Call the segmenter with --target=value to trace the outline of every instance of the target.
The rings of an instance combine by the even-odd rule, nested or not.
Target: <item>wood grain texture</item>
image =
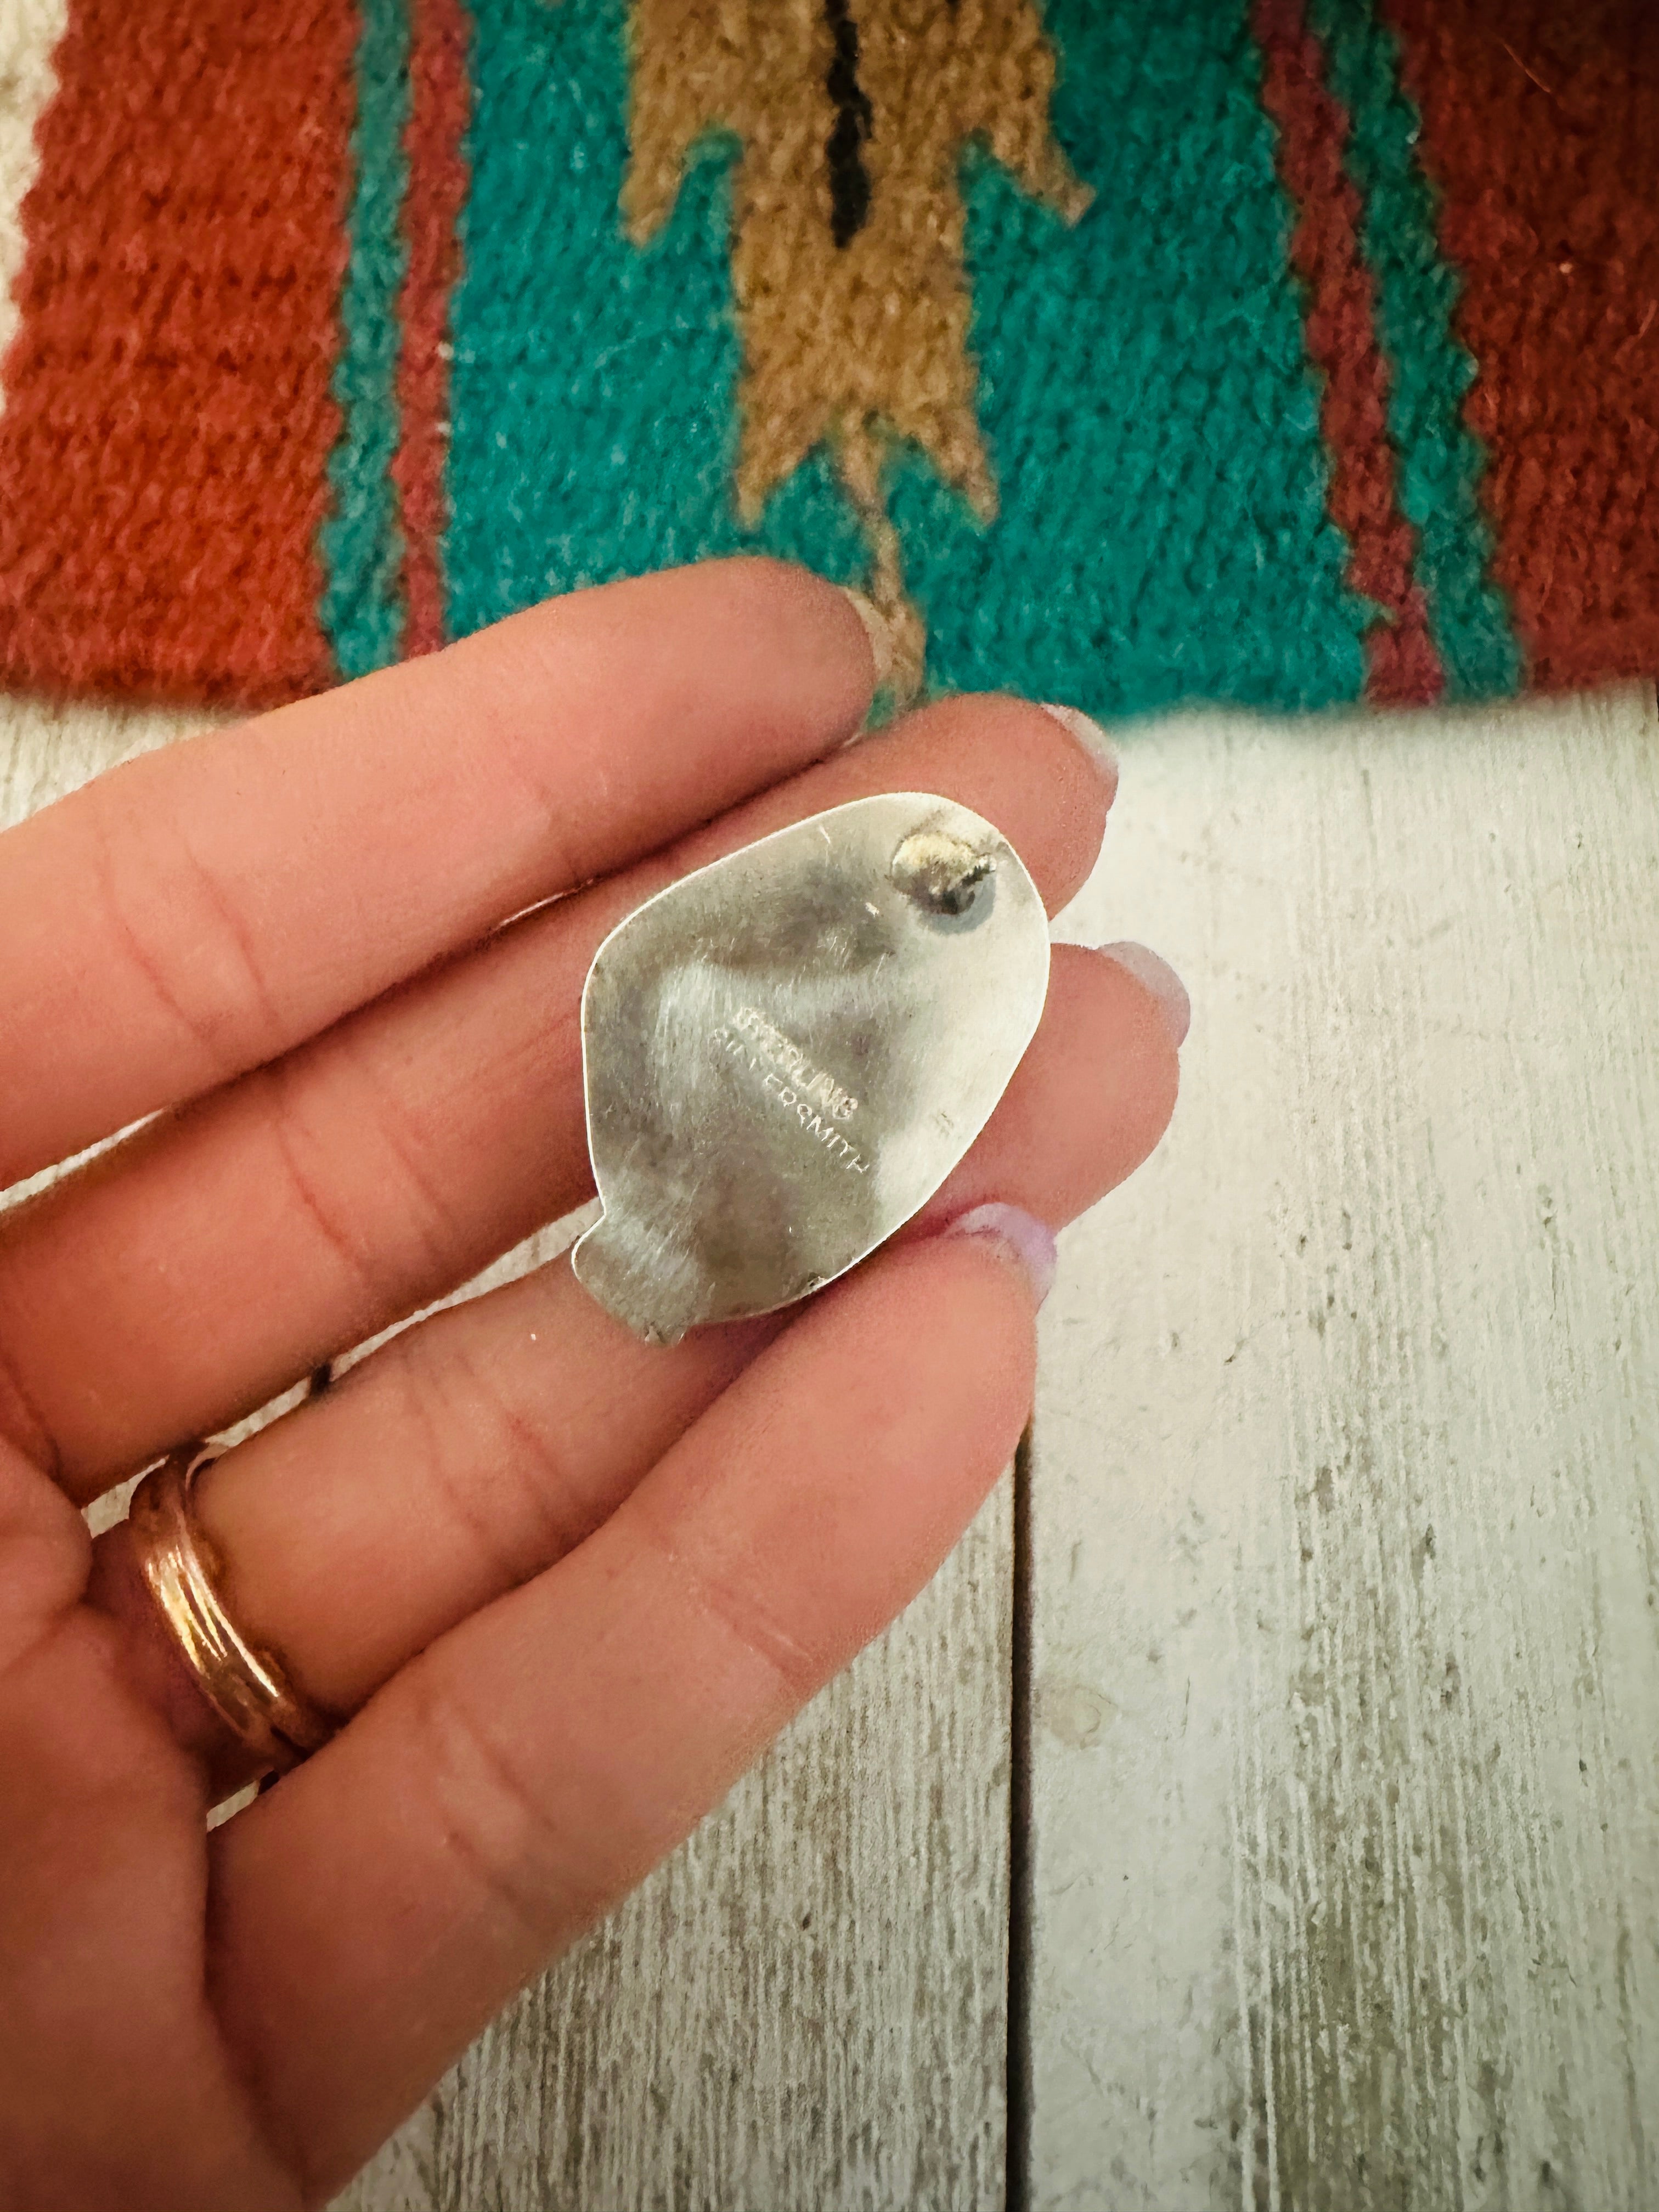
[[[1650,694],[1483,713],[1296,727],[1200,716],[1130,740],[1106,856],[1066,933],[1148,938],[1184,973],[1196,1006],[1175,1131],[1149,1170],[1073,1234],[1046,1322],[1034,1476],[1033,2207],[1371,2212],[1396,2208],[1651,2208],[1659,2203],[1659,729]]]
[[[890,1633],[816,1704],[710,1821],[617,1915],[498,2022],[350,2191],[334,2212],[854,2212],[918,2207],[994,2208],[1003,2203],[1007,1788],[1007,1484],[1004,1483],[942,1574]]]
[[[885,2212],[890,2206],[995,2207],[1004,2195],[1011,1504],[1005,1482],[932,1588],[794,1727],[773,1755],[607,1927],[537,1984],[498,2021],[337,2204],[337,2212]],[[0,827],[133,751],[178,735],[203,719],[0,700]],[[574,1231],[556,1224],[477,1279],[477,1289],[552,1255]]]
[[[1036,1693],[1030,2203],[1036,2208],[1647,2208],[1659,2202],[1659,1061],[1650,972],[1659,921],[1659,721],[1633,695],[1408,722],[1287,726],[1197,717],[1132,739],[1104,866],[1067,920],[1073,936],[1146,935],[1177,960],[1198,1006],[1175,1133],[1152,1166],[1073,1235],[1046,1324],[1033,1504]],[[353,2212],[994,2204],[1001,2200],[1008,1517],[1000,1495],[941,1581],[616,1920],[506,2014],[341,2203]],[[125,747],[167,734],[161,720],[0,712],[0,813],[16,814]]]

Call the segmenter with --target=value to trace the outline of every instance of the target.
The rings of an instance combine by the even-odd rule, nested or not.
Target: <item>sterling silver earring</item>
[[[1006,838],[971,811],[937,796],[902,793],[865,798],[793,824],[696,872],[641,905],[599,946],[584,987],[582,1027],[588,1142],[604,1214],[574,1247],[574,1272],[595,1297],[647,1341],[672,1343],[693,1325],[763,1313],[807,1296],[854,1266],[923,1206],[987,1123],[1036,1031],[1047,991],[1050,953],[1046,915],[1030,876]]]

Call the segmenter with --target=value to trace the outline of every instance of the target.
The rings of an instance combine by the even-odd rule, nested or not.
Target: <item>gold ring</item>
[[[195,1478],[216,1456],[209,1447],[196,1442],[177,1449],[141,1480],[131,1498],[128,1520],[144,1581],[198,1689],[229,1730],[259,1759],[279,1770],[289,1768],[328,1741],[336,1725],[295,1688],[274,1654],[248,1644],[229,1618],[216,1587],[223,1565],[193,1520],[190,1499]]]

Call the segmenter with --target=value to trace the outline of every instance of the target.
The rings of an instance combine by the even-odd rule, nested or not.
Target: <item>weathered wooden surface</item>
[[[1004,1486],[944,1573],[892,1632],[811,1710],[712,1821],[600,1931],[489,2031],[412,2123],[339,2203],[337,2212],[892,2212],[892,2207],[990,2208],[1003,2202],[1006,1822],[1007,1494]]]
[[[1638,696],[1394,726],[1285,727],[1198,717],[1133,738],[1103,869],[1067,920],[1072,935],[1144,934],[1178,961],[1198,1005],[1176,1128],[1159,1159],[1073,1236],[1046,1330],[1033,1504],[1036,1671],[1029,2195],[1033,2208],[1650,2207],[1659,2203],[1659,728]],[[343,2202],[355,2212],[997,2204],[1002,2185],[1009,1545],[1003,1495],[941,1583],[617,1920],[499,2023]],[[176,720],[0,708],[0,816],[13,817]]]
[[[1659,731],[1649,696],[1375,726],[1274,726],[1200,718],[1132,738],[1104,866],[1067,921],[1085,939],[1143,933],[1181,966],[1197,1007],[1175,1131],[1151,1169],[1073,1234],[1046,1322],[1033,1504],[1036,1679],[1031,2204],[1042,2212],[1237,2207],[1298,2212],[1659,2207]]]
[[[893,2206],[989,2207],[1003,2189],[1010,1629],[1009,1492],[1003,1485],[941,1576],[899,1624],[799,1722],[763,1767],[614,1920],[500,2020],[339,2203],[339,2212],[883,2212]],[[181,732],[190,718],[58,709],[0,699],[0,826],[132,750]],[[563,1241],[557,1231],[508,1262],[518,1267]]]

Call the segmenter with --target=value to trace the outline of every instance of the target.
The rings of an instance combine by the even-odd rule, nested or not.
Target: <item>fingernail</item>
[[[1057,1263],[1056,1241],[1048,1226],[1032,1215],[1012,1205],[994,1202],[975,1207],[950,1224],[945,1234],[977,1237],[994,1244],[1022,1268],[1030,1284],[1035,1305],[1040,1308],[1053,1285]]]
[[[889,624],[872,602],[863,593],[850,586],[841,586],[843,596],[849,601],[864,627],[871,646],[875,672],[875,689],[880,690],[892,672],[895,658],[894,642]]]
[[[1191,1000],[1178,975],[1163,958],[1144,945],[1127,939],[1103,945],[1097,949],[1133,975],[1156,999],[1174,1045],[1180,1048],[1189,1031],[1191,1015]]]
[[[1119,772],[1116,750],[1103,728],[1081,710],[1067,705],[1042,702],[1043,710],[1054,718],[1094,757],[1114,787]]]

